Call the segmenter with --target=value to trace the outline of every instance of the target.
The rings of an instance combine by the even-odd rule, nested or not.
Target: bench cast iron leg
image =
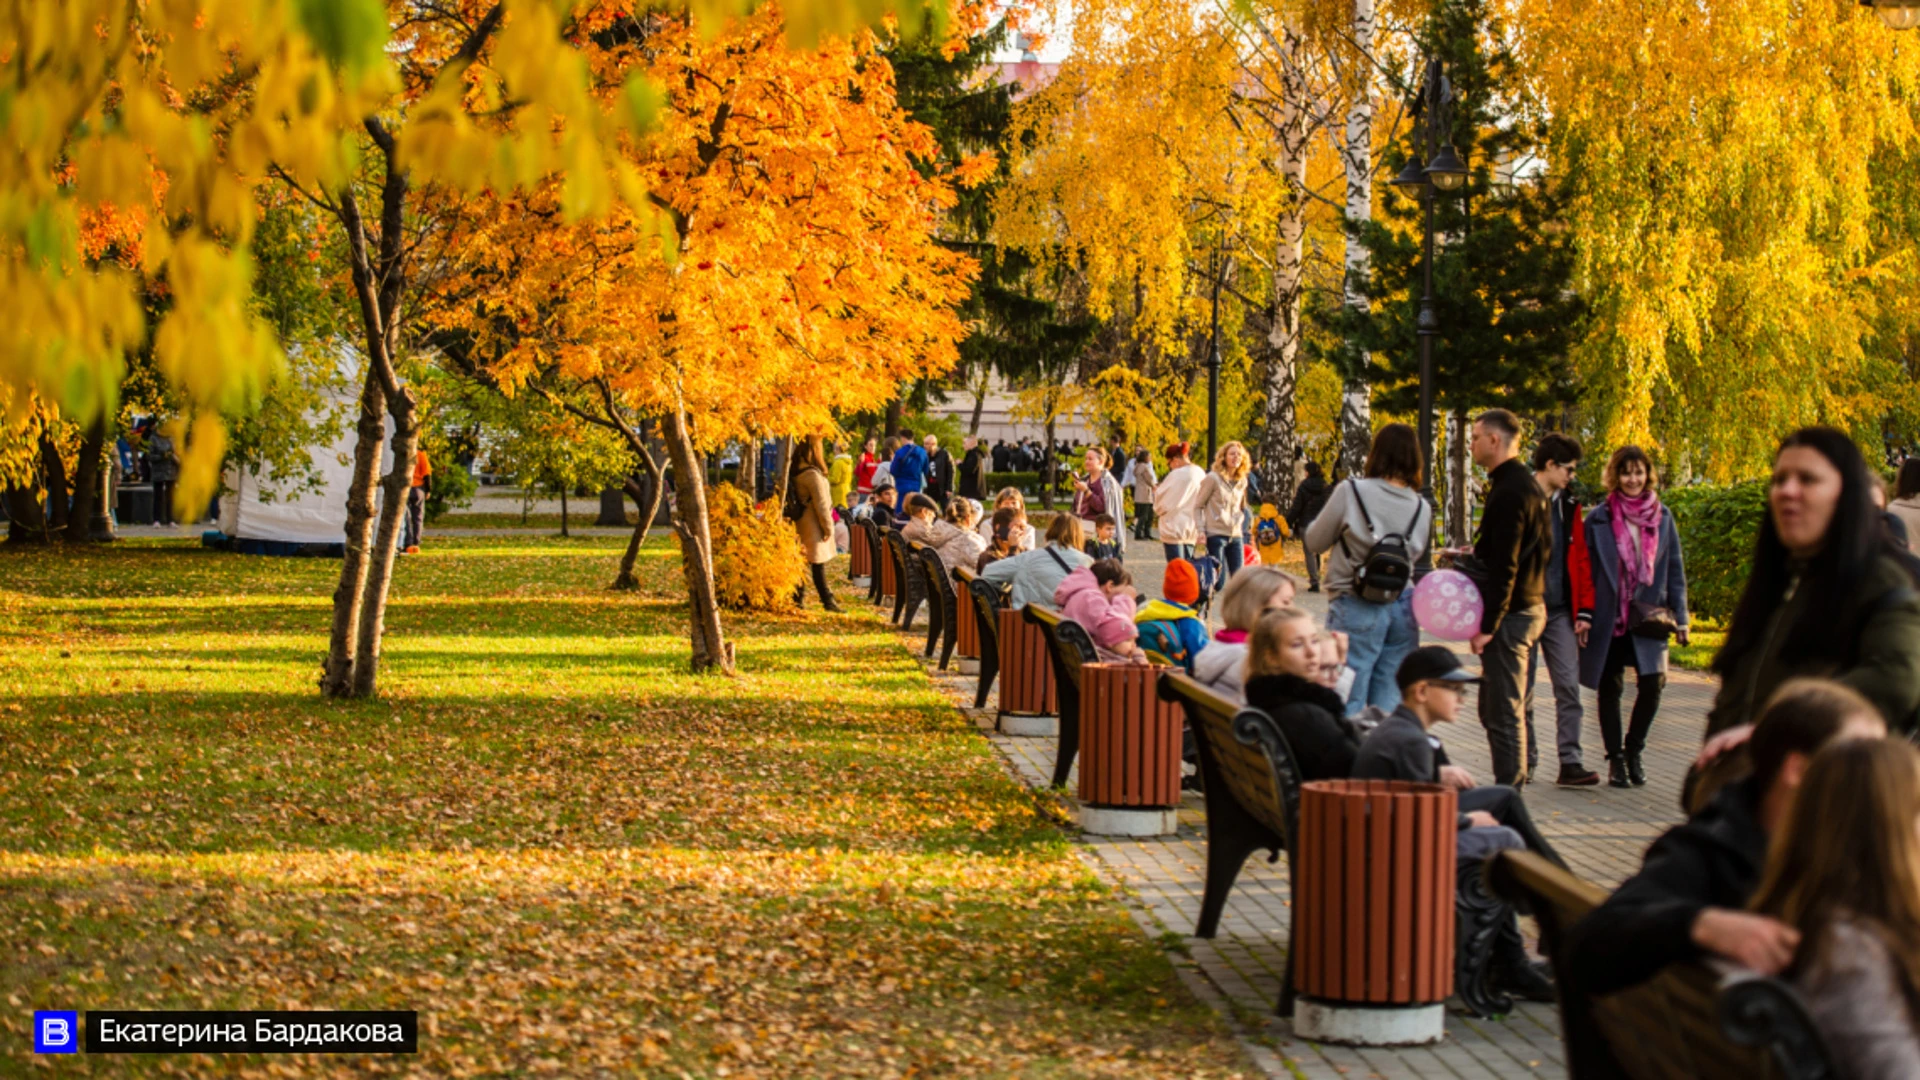
[[[1078,689],[1066,680],[1057,678],[1056,697],[1056,706],[1058,710],[1058,741],[1055,767],[1051,784],[1058,788],[1066,783],[1078,751],[1080,711]]]
[[[1456,958],[1455,993],[1473,1014],[1484,1017],[1510,1013],[1514,1006],[1512,999],[1491,988],[1488,981],[1490,963],[1501,928],[1514,918],[1511,906],[1488,893],[1485,887],[1482,861],[1459,863],[1456,897]]]

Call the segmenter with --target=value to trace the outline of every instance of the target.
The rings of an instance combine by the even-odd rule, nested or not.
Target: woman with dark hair
[[[833,501],[827,474],[827,464],[821,436],[811,434],[793,456],[789,489],[789,516],[795,520],[813,584],[823,608],[831,613],[843,610],[831,595],[826,579],[825,568],[835,555]],[[804,601],[805,587],[804,582],[796,592],[796,603]]]
[[[1790,677],[1810,675],[1830,677],[1854,689],[1876,705],[1893,731],[1912,732],[1920,692],[1920,581],[1909,568],[1871,497],[1872,476],[1860,452],[1847,435],[1830,427],[1806,427],[1786,437],[1775,456],[1767,513],[1760,523],[1749,581],[1729,624],[1726,641],[1712,666],[1723,682],[1708,717],[1707,735],[1751,723],[1773,691]]]
[[[1887,508],[1888,512],[1899,519],[1904,524],[1909,549],[1920,553],[1920,457],[1910,457],[1903,463],[1896,476],[1894,496]]]
[[[1335,487],[1305,532],[1304,545],[1310,562],[1319,551],[1329,555],[1323,582],[1330,598],[1327,627],[1349,634],[1348,665],[1356,674],[1346,705],[1346,714],[1353,717],[1371,704],[1389,713],[1402,702],[1395,676],[1402,661],[1419,643],[1419,631],[1411,608],[1411,587],[1388,596],[1366,587],[1359,579],[1374,546],[1390,536],[1401,538],[1408,561],[1417,561],[1429,544],[1431,513],[1419,491],[1424,470],[1417,436],[1410,426],[1395,422],[1377,432],[1366,462],[1364,478],[1348,478]]]
[[[1785,923],[1799,935],[1788,974],[1833,1055],[1836,1075],[1844,1080],[1887,1080],[1920,1076],[1920,753],[1900,739],[1849,740],[1826,747],[1812,758],[1771,849],[1751,910]]]
[[[1657,473],[1648,455],[1637,445],[1624,445],[1614,452],[1603,473],[1608,496],[1588,514],[1569,554],[1581,683],[1596,690],[1599,721],[1609,767],[1609,784],[1615,787],[1642,786],[1646,781],[1641,755],[1662,695],[1668,664],[1668,633],[1675,633],[1683,646],[1690,639],[1684,564],[1675,519],[1657,496]],[[1620,724],[1625,671],[1631,666],[1636,676],[1636,696],[1624,743]]]

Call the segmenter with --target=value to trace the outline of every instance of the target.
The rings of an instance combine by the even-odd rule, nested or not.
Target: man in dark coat
[[[1525,679],[1528,657],[1546,625],[1545,575],[1552,539],[1546,496],[1516,452],[1520,428],[1518,418],[1505,409],[1489,409],[1474,420],[1471,449],[1474,461],[1489,473],[1489,489],[1472,552],[1485,574],[1478,583],[1484,604],[1480,633],[1471,639],[1472,651],[1481,656],[1483,683],[1478,700],[1479,718],[1488,735],[1496,784],[1519,786],[1527,782],[1529,755],[1523,721]]]
[[[1296,492],[1293,504],[1287,517],[1288,525],[1293,537],[1304,537],[1305,531],[1325,505],[1331,490],[1318,463],[1310,460],[1305,467],[1305,477]],[[1310,592],[1319,592],[1320,558],[1323,553],[1305,550],[1303,542]]]
[[[968,434],[963,441],[965,452],[959,466],[958,493],[963,497],[982,502],[986,499],[986,471],[987,457],[976,437]]]
[[[928,460],[924,492],[943,508],[953,490],[954,472],[954,462],[950,453],[940,446],[936,436],[928,435],[925,439],[925,449]]]

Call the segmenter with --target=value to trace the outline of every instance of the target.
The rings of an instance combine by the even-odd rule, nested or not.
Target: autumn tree
[[[935,229],[955,198],[945,176],[924,177],[915,166],[936,154],[929,130],[906,119],[897,105],[891,70],[871,33],[827,39],[808,52],[787,46],[779,9],[768,6],[706,38],[686,20],[663,16],[613,21],[595,32],[594,85],[612,88],[643,82],[657,92],[654,134],[627,147],[627,160],[648,184],[647,204],[573,227],[554,227],[555,193],[537,192],[522,211],[502,213],[479,198],[465,212],[458,244],[476,263],[466,276],[444,285],[443,329],[470,337],[469,347],[503,387],[540,387],[558,377],[603,391],[596,422],[620,428],[630,444],[641,439],[635,419],[657,418],[673,471],[675,524],[690,601],[692,660],[696,670],[732,668],[732,654],[718,619],[702,457],[745,430],[780,435],[834,430],[834,414],[880,406],[907,380],[950,368],[962,329],[954,308],[966,296],[972,264],[934,242]]]

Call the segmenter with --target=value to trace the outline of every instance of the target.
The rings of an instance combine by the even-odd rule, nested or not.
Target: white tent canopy
[[[320,488],[281,491],[261,477],[240,469],[229,468],[224,475],[218,527],[230,538],[295,543],[339,544],[344,542],[348,494],[351,483],[356,427],[349,421],[331,445],[315,445],[307,448],[322,482]],[[349,387],[358,385],[359,354],[348,347],[341,352],[340,363]],[[388,472],[393,457],[383,430],[381,472]],[[357,405],[357,395],[334,393],[334,404]]]

